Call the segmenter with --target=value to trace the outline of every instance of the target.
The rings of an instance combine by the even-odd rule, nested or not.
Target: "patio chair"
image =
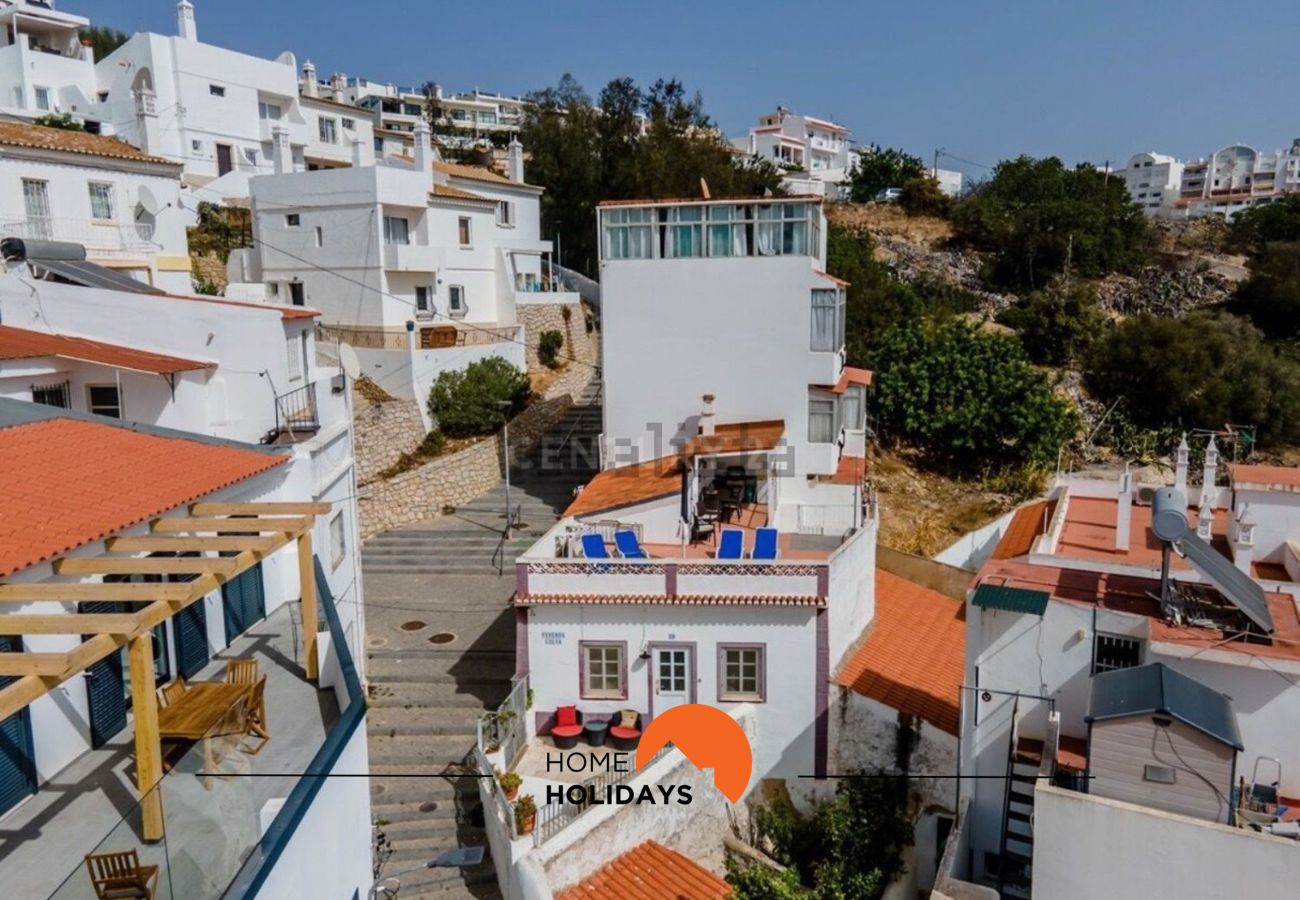
[[[257,755],[270,739],[269,732],[267,728],[264,693],[267,679],[264,675],[254,685],[249,693],[245,707],[245,732],[261,739],[253,748],[245,747],[244,750],[250,755]]]
[[[154,900],[159,873],[158,865],[141,865],[137,851],[133,850],[93,854],[86,854],[85,859],[93,889],[98,900]]]
[[[165,685],[158,689],[159,701],[160,708],[164,708],[173,704],[183,696],[187,688],[183,678],[178,677]]]
[[[611,718],[608,734],[616,751],[631,751],[636,749],[641,736],[641,714],[634,710],[622,710]]]
[[[254,659],[228,659],[226,663],[225,682],[229,684],[242,684],[253,685],[259,680],[258,661]]]
[[[775,560],[779,557],[778,530],[770,527],[756,528],[754,546],[751,552],[751,559],[762,560]]]
[[[575,706],[563,706],[556,709],[556,723],[551,730],[551,736],[557,749],[572,749],[577,746],[578,740],[584,731],[581,722],[581,715]]]
[[[581,536],[581,544],[584,557],[591,559],[609,559],[610,555],[602,535],[597,533],[586,533]]]
[[[716,559],[737,560],[743,558],[743,531],[736,529],[726,529],[721,532]]]
[[[648,559],[648,554],[640,545],[635,533],[630,530],[619,530],[614,533],[616,547],[621,557],[631,559]]]

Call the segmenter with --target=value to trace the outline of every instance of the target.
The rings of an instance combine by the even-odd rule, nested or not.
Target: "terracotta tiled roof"
[[[814,595],[753,595],[731,594],[691,595],[637,594],[620,595],[598,594],[556,594],[540,593],[514,596],[514,604],[521,606],[549,604],[615,605],[620,604],[705,605],[824,606],[824,600]]]
[[[125,427],[65,417],[0,428],[0,452],[5,475],[0,481],[0,576],[5,576],[114,533],[282,464],[286,456],[134,431]]]
[[[485,203],[496,204],[495,200],[449,185],[441,185],[435,184],[430,191],[430,197],[437,199],[452,199]]]
[[[790,195],[766,197],[750,196],[666,198],[613,199],[600,201],[598,207],[666,205],[700,203],[755,203],[766,204],[795,201],[823,203],[826,198],[820,195],[806,194],[804,195]]]
[[[732,889],[725,880],[681,854],[671,850],[654,841],[646,841],[599,869],[579,884],[560,892],[555,900],[586,900],[591,897],[600,900],[721,900],[732,896]]]
[[[840,459],[835,473],[830,479],[832,483],[842,485],[858,485],[862,484],[867,466],[867,461],[865,457],[856,457],[844,455]]]
[[[135,147],[117,139],[83,132],[41,126],[19,122],[0,122],[0,145],[72,153],[82,155],[118,159],[180,167],[179,162],[147,154]]]
[[[965,614],[964,603],[877,568],[874,618],[869,634],[836,675],[836,683],[897,710],[918,717],[951,734],[958,734],[958,705],[964,665]]]
[[[747,451],[773,450],[784,436],[785,424],[783,420],[764,420],[760,421],[721,424],[716,426],[714,435],[698,435],[687,442],[686,456]]]
[[[681,489],[681,457],[673,456],[634,465],[605,470],[597,474],[580,492],[565,511],[565,516],[580,516],[627,506],[678,493]]]
[[[835,284],[847,287],[852,283],[820,270],[814,270],[814,274],[826,279]]]
[[[120,369],[162,375],[214,368],[215,363],[192,360],[84,338],[37,332],[0,324],[0,360],[28,359],[43,357],[53,357],[101,364]]]
[[[1029,553],[1036,539],[1045,532],[1056,508],[1056,499],[1033,502],[1021,507],[1016,511],[992,554],[992,559],[1009,559]]]
[[[1291,466],[1228,464],[1229,476],[1234,485],[1261,485],[1289,487],[1300,487],[1300,467]]]
[[[538,186],[513,181],[488,168],[440,161],[433,164],[435,170],[453,177],[479,181],[511,187],[541,190]]]
[[[815,386],[820,389],[839,394],[844,393],[850,385],[871,386],[874,376],[872,371],[861,368],[845,366],[839,379],[835,385],[823,385]]]

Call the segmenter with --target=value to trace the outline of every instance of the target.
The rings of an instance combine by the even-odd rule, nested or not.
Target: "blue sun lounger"
[[[727,529],[722,531],[716,556],[717,559],[740,560],[743,556],[743,531],[736,529]]]
[[[639,544],[635,532],[628,530],[615,531],[614,537],[616,547],[620,556],[624,558],[635,559],[645,559],[649,556]]]
[[[588,533],[581,535],[581,543],[584,557],[592,559],[609,559],[610,555],[606,547],[602,535],[595,533]]]
[[[754,548],[751,553],[751,558],[757,560],[776,560],[779,554],[778,543],[778,529],[765,527],[756,529]]]

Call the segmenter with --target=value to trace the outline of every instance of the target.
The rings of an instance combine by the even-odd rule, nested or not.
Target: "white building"
[[[1141,153],[1131,158],[1123,174],[1130,196],[1149,215],[1198,218],[1213,215],[1230,218],[1249,207],[1273,202],[1300,191],[1300,138],[1289,149],[1267,152],[1242,144],[1231,144],[1202,159],[1182,162],[1161,154]]]
[[[90,24],[87,18],[56,10],[54,0],[4,0],[0,5],[0,115],[30,119],[46,115],[66,114],[83,121],[89,119],[96,126],[97,85],[92,49],[81,42],[80,31]]]
[[[272,300],[321,309],[323,325],[333,336],[356,346],[369,375],[398,395],[424,397],[438,372],[489,355],[503,356],[523,368],[524,348],[518,313],[521,304],[577,302],[576,295],[555,290],[547,260],[552,244],[540,238],[539,188],[524,183],[522,149],[517,142],[511,147],[510,178],[484,168],[441,162],[430,144],[428,125],[418,123],[411,157],[386,159],[382,165],[257,177],[251,182],[253,224],[257,250],[250,270],[232,281],[264,282]]]
[[[522,98],[475,90],[464,93],[446,92],[440,84],[432,82],[430,95],[421,88],[376,82],[362,78],[351,78],[335,74],[328,84],[322,84],[320,90],[329,92],[335,99],[364,108],[373,114],[374,126],[379,129],[411,133],[419,121],[424,120],[451,130],[454,136],[472,141],[496,135],[507,135],[517,131],[521,126],[526,103]],[[431,105],[441,113],[431,120],[427,114]]]
[[[1134,154],[1121,172],[1115,172],[1123,178],[1131,199],[1149,216],[1167,215],[1175,208],[1182,184],[1184,164],[1167,155],[1150,152]]]
[[[747,139],[736,143],[750,154],[765,159],[788,171],[787,179],[798,193],[808,192],[810,182],[815,192],[836,199],[840,186],[847,181],[857,153],[851,149],[851,131],[846,127],[829,120],[800,115],[778,106],[774,113],[761,116],[756,126],[751,128]]]
[[[1099,897],[1104,886],[1125,893],[1149,881],[1151,844],[1171,842],[1195,897],[1250,894],[1241,881],[1212,863],[1228,856],[1253,859],[1249,884],[1263,886],[1300,864],[1300,847],[1239,828],[1274,826],[1300,792],[1300,758],[1294,736],[1300,724],[1300,694],[1286,688],[1300,672],[1300,540],[1295,468],[1228,465],[1228,487],[1217,486],[1217,451],[1210,442],[1201,487],[1187,487],[1187,445],[1180,449],[1174,489],[1134,485],[1127,473],[1116,483],[1062,479],[1047,500],[1024,506],[1009,523],[990,559],[979,572],[967,606],[967,660],[962,703],[961,768],[968,815],[955,839],[970,853],[957,852],[959,876],[978,883],[997,884],[1002,861],[1002,890],[1020,895],[1029,888],[1053,897]],[[1113,723],[1115,691],[1100,675],[1143,666],[1144,685],[1125,685],[1127,719]],[[1161,578],[1164,547],[1173,547],[1167,585]],[[1093,872],[1089,887],[1079,884],[1078,871]],[[1040,791],[1050,812],[1038,810]],[[1295,830],[1283,821],[1278,834]]]
[[[119,139],[19,122],[0,122],[0,208],[7,211],[0,219],[0,237],[72,242],[84,246],[88,260],[164,290],[186,293],[192,290],[186,231],[192,216],[180,207],[180,164],[143,152]]]

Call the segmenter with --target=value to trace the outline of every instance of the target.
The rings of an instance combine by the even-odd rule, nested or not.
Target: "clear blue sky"
[[[835,118],[852,128],[856,140],[903,147],[927,159],[936,146],[985,165],[1021,153],[1121,164],[1134,151],[1152,149],[1184,157],[1201,156],[1235,140],[1272,150],[1300,136],[1300,3],[1257,6],[1222,2],[1005,0],[899,3],[865,0],[832,3],[586,0],[559,3],[370,1],[344,4],[304,0],[194,0],[201,40],[269,58],[286,49],[315,62],[322,78],[334,70],[407,85],[435,79],[451,91],[475,88],[519,94],[554,82],[568,70],[594,95],[609,78],[628,75],[645,85],[658,77],[676,77],[704,94],[706,109],[730,135],[743,134],[759,114],[780,104],[799,112]],[[60,0],[59,7],[125,31],[175,32],[174,0]],[[981,170],[947,162],[974,175]]]

